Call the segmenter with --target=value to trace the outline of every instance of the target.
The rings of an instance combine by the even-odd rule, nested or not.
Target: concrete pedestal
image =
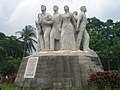
[[[23,59],[19,68],[17,76],[14,83],[15,89],[16,90],[22,90],[23,87],[30,87],[35,89],[36,90],[43,90],[46,88],[50,90],[71,90],[76,88],[83,87],[87,85],[87,81],[89,78],[89,76],[92,72],[103,71],[101,63],[97,55],[94,51],[90,52],[80,51],[46,51],[42,52],[34,53],[33,55],[26,57]],[[35,74],[34,78],[24,78],[25,69],[29,58],[31,58],[32,57],[39,57]]]

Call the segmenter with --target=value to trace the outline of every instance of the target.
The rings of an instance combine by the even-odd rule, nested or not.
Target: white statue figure
[[[60,32],[61,30],[61,50],[71,50],[75,51],[76,49],[75,38],[74,34],[75,32],[76,22],[72,13],[69,12],[69,8],[67,5],[65,6],[64,7],[65,12],[62,16],[61,27]]]
[[[35,22],[37,28],[38,34],[38,51],[45,49],[44,48],[44,43],[43,32],[41,27],[37,19]]]
[[[74,10],[73,15],[77,23],[78,17],[78,13],[79,12],[75,11]]]
[[[83,50],[85,51],[89,51],[90,50],[89,45],[90,38],[88,33],[86,29],[87,20],[85,12],[87,12],[87,10],[85,6],[83,6],[80,8],[81,12],[79,15],[77,22],[77,29],[76,30],[78,34],[77,35],[77,39],[76,43],[77,47],[77,50],[80,50],[80,48],[82,37],[84,41],[83,42]]]
[[[41,12],[43,13],[38,14],[38,21],[41,27],[42,32],[43,30],[44,44],[44,50],[50,50],[50,38],[51,26],[52,22],[53,24],[52,20],[52,16],[50,14],[46,13],[46,7],[43,5],[41,5]]]
[[[52,29],[50,35],[50,50],[59,50],[60,48],[60,31],[59,31],[61,19],[62,18],[62,14],[58,13],[58,11],[59,7],[55,5],[53,7],[54,13],[52,17],[53,22]]]

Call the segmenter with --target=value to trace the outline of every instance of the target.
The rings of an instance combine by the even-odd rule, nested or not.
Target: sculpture
[[[77,50],[80,50],[80,46],[82,38],[84,39],[83,44],[83,50],[85,51],[89,51],[90,50],[89,46],[89,42],[90,38],[88,33],[86,29],[87,20],[85,12],[87,12],[87,10],[85,6],[83,6],[80,8],[81,12],[79,15],[77,23],[77,29],[76,30],[78,34],[77,35],[76,46],[77,44]]]
[[[53,22],[52,29],[50,35],[50,50],[59,50],[60,48],[60,31],[59,31],[61,19],[62,17],[62,13],[61,15],[58,11],[59,7],[55,5],[53,7],[54,13],[52,17]]]
[[[76,22],[72,13],[69,12],[69,8],[66,4],[66,6],[64,6],[65,13],[63,14],[61,23],[60,27],[61,35],[61,50],[71,50],[75,51],[76,49],[75,39],[74,35],[76,24]]]
[[[41,32],[42,30],[43,34],[44,43],[42,47],[43,47],[43,50],[49,50],[50,48],[50,38],[51,26],[52,22],[53,24],[52,20],[52,16],[48,13],[46,13],[46,7],[43,5],[41,5],[41,12],[43,13],[38,14],[38,23],[39,23],[41,27]]]
[[[19,68],[14,84],[15,89],[13,90],[22,90],[25,88],[23,87],[28,87],[32,90],[80,90],[77,88],[81,88],[83,90],[90,90],[91,88],[85,86],[88,86],[88,81],[90,77],[90,73],[91,74],[95,72],[103,71],[103,68],[99,58],[95,52],[94,51],[90,52],[84,51],[86,52],[76,51],[80,46],[79,42],[80,43],[83,36],[84,40],[84,50],[88,50],[89,48],[89,36],[86,30],[86,26],[87,20],[85,14],[86,10],[87,11],[85,6],[82,6],[81,9],[82,13],[80,14],[79,18],[75,20],[76,13],[73,13],[73,14],[69,12],[69,8],[68,6],[64,6],[65,13],[61,16],[58,12],[58,8],[59,7],[55,6],[53,8],[55,12],[52,18],[51,15],[46,13],[46,7],[43,5],[41,8],[42,13],[38,15],[38,20],[36,21],[36,25],[38,32],[39,37],[39,41],[38,41],[41,45],[41,49],[44,50],[44,49],[49,50],[49,39],[52,40],[50,43],[51,50],[55,50],[56,44],[55,46],[55,41],[57,40],[61,40],[61,48],[62,51],[48,51],[36,53],[34,53],[31,55],[24,58],[23,59]],[[77,33],[77,40],[81,40],[80,41],[77,41],[77,49],[76,48],[75,37],[75,33]],[[58,30],[62,31],[61,32],[61,39],[60,38],[60,33]],[[77,28],[76,30],[76,26],[77,24]],[[52,31],[51,29],[52,26]]]
[[[80,8],[81,12],[78,18],[77,13],[78,15],[77,11],[75,11],[72,13],[69,12],[69,8],[66,4],[66,6],[64,6],[65,13],[63,15],[59,13],[58,14],[59,7],[55,5],[53,7],[54,13],[52,17],[50,14],[46,13],[46,8],[43,4],[41,7],[41,12],[43,13],[38,14],[38,21],[36,21],[36,26],[38,30],[38,44],[41,44],[37,46],[42,49],[40,50],[50,50],[54,51],[59,50],[70,50],[74,51],[76,50],[80,50],[80,48],[82,37],[83,39],[83,50],[86,51],[90,51],[89,44],[90,38],[88,33],[86,29],[87,19],[85,13],[87,10],[85,6],[83,6]]]

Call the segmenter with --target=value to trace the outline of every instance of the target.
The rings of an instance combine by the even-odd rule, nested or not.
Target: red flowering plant
[[[96,86],[100,89],[103,89],[107,86],[111,87],[111,89],[116,88],[120,88],[120,70],[113,70],[111,71],[97,72],[93,73],[90,75],[90,79],[88,80],[88,84],[91,86]]]
[[[3,77],[0,78],[0,84],[12,82],[14,82],[15,76],[16,78],[16,73],[13,73],[7,76]]]

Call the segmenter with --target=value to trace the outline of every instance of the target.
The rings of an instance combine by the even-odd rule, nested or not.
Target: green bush
[[[91,87],[94,86],[95,86],[99,89],[102,90],[106,88],[106,87],[110,87],[112,89],[110,90],[117,89],[119,88],[120,90],[120,70],[116,71],[118,70],[114,70],[112,71],[108,71],[100,72],[92,73],[90,76],[90,80],[89,78],[88,82]]]
[[[13,73],[16,73],[19,67],[21,60],[20,59],[16,59],[11,56],[7,57],[4,58],[4,59],[0,61],[0,70],[2,75],[4,76],[9,75]]]

